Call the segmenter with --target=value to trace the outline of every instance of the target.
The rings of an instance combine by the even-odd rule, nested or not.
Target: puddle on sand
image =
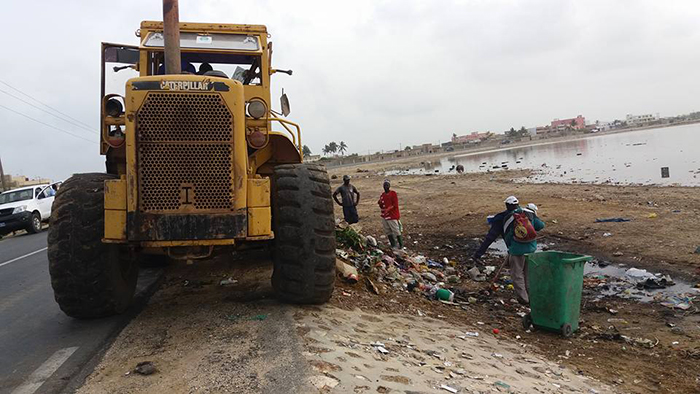
[[[604,262],[600,264],[594,261],[590,263],[586,263],[584,267],[584,277],[602,279],[601,284],[593,290],[599,294],[599,298],[608,297],[618,297],[631,299],[643,302],[663,301],[675,296],[680,297],[688,294],[695,295],[700,295],[700,289],[695,288],[692,283],[677,279],[673,279],[674,284],[662,289],[641,289],[637,288],[637,281],[627,276],[626,273],[631,267],[623,265],[615,265]],[[500,238],[488,248],[488,252],[493,255],[501,256],[505,256],[508,250],[503,239]],[[537,251],[551,250],[555,244],[551,243],[538,243]],[[659,274],[658,277],[663,276]]]
[[[584,268],[584,276],[590,278],[607,279],[607,281],[601,284],[597,290],[602,297],[609,296],[615,296],[637,300],[642,302],[663,301],[675,296],[681,297],[688,294],[695,295],[700,295],[700,290],[694,287],[691,283],[675,278],[673,280],[674,284],[662,289],[643,289],[637,288],[637,281],[627,276],[626,273],[631,267],[611,264],[605,264],[587,263]],[[657,274],[658,278],[663,275]]]

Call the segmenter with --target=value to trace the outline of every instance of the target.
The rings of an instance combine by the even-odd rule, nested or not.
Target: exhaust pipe
[[[165,74],[181,74],[180,32],[179,27],[179,11],[178,0],[163,0],[164,51],[165,57]]]

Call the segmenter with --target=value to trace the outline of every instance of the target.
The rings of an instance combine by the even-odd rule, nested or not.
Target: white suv
[[[30,186],[7,191],[0,194],[0,237],[12,232],[23,229],[31,233],[36,233],[41,231],[42,227],[42,222],[48,222],[51,212],[54,197],[60,186],[61,182],[51,184],[46,184]]]

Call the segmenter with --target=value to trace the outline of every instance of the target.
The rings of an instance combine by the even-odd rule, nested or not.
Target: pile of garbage
[[[457,262],[444,257],[438,260],[413,252],[405,248],[398,250],[379,243],[375,237],[361,234],[361,227],[355,224],[347,226],[339,224],[336,229],[336,238],[340,248],[336,250],[337,260],[337,271],[347,281],[353,283],[359,280],[359,275],[363,275],[366,286],[372,292],[378,294],[379,290],[374,281],[384,284],[395,289],[422,293],[430,299],[437,299],[449,304],[476,303],[477,299],[488,295],[488,291],[467,292],[460,286],[466,278],[478,282],[486,282],[488,277],[496,271],[497,266],[476,266],[468,267],[458,266]],[[490,290],[512,288],[510,278],[506,276]]]
[[[600,268],[587,274],[584,279],[584,286],[594,291],[597,299],[612,296],[646,302],[657,302],[661,305],[673,309],[688,310],[693,307],[693,300],[700,295],[700,290],[687,283],[674,281],[670,276],[659,273],[652,273],[646,270],[632,267],[628,268],[617,266],[609,266],[598,263]]]

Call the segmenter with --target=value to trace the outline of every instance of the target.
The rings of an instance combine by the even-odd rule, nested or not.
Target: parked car
[[[0,237],[15,231],[23,229],[30,233],[36,233],[41,231],[42,227],[42,222],[48,222],[51,215],[51,211],[54,197],[60,186],[61,182],[51,184],[46,184],[24,187],[0,193]]]

